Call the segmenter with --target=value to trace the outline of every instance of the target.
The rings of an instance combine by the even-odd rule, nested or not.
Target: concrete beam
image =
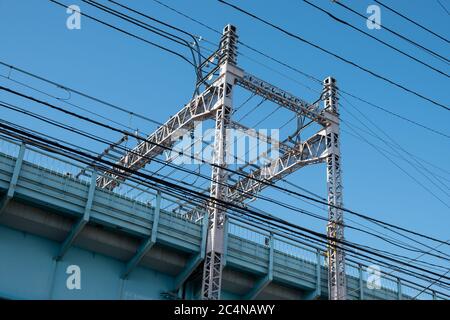
[[[18,180],[23,161],[25,151],[26,147],[23,143],[20,146],[19,152],[17,157],[12,176],[7,192],[0,200],[0,214],[2,214],[7,205],[14,195]]]
[[[57,261],[61,260],[70,248],[73,243],[81,232],[86,224],[89,222],[90,217],[90,213],[92,206],[96,185],[96,176],[97,176],[95,172],[93,172],[92,175],[89,188],[88,190],[88,194],[83,216],[79,221],[74,224],[71,230],[65,240],[60,247],[59,251],[55,258]]]
[[[161,202],[161,193],[157,191],[156,200],[156,205],[154,214],[154,218],[152,226],[152,230],[149,238],[143,241],[138,249],[135,254],[126,265],[121,275],[121,279],[126,279],[133,270],[139,263],[142,259],[150,250],[153,247],[157,240],[157,236],[159,221]]]

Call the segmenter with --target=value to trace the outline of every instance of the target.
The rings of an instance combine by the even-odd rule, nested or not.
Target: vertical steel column
[[[344,240],[344,224],[343,213],[340,208],[343,204],[342,195],[341,167],[340,154],[338,100],[336,82],[335,78],[329,77],[323,81],[324,89],[324,105],[326,112],[335,120],[326,127],[327,161],[327,188],[328,190],[329,216],[327,228],[327,234],[330,239],[328,242],[328,254],[329,274],[328,278],[329,296],[330,300],[346,300],[346,287],[345,258],[343,249],[341,244],[333,239]]]
[[[219,80],[218,84],[222,91],[222,95],[219,101],[216,113],[215,136],[213,162],[216,165],[212,167],[212,179],[210,192],[210,196],[215,199],[226,201],[227,195],[227,190],[226,186],[228,179],[227,171],[223,169],[227,167],[227,128],[229,124],[232,108],[232,90],[234,82],[234,77],[230,72],[229,68],[236,65],[236,43],[237,39],[235,26],[227,25],[223,31],[220,47],[220,55],[219,62],[221,66]],[[216,300],[220,299],[223,262],[224,244],[224,230],[226,210],[221,204],[215,201],[211,201],[208,206],[208,214],[209,218],[207,243],[202,282],[202,299]]]

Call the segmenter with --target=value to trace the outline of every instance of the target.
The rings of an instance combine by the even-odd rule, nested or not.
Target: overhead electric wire
[[[420,287],[422,285],[409,281],[411,280],[406,280],[406,282],[414,284]],[[411,275],[411,272],[407,270],[406,269],[404,273],[407,274]],[[421,277],[420,274],[416,274],[416,277],[420,279],[422,279],[422,275]],[[440,294],[447,295],[445,294],[440,292],[436,292]],[[62,155],[67,157],[67,155],[66,154],[62,154]],[[383,263],[382,263],[383,265],[385,264]],[[313,240],[315,239],[310,239]],[[40,147],[42,147],[41,145]],[[367,260],[366,258],[365,260]],[[70,156],[69,157],[70,159]],[[78,162],[78,159],[77,160]]]
[[[343,93],[366,104],[367,105],[382,111],[390,115],[426,130],[444,137],[450,138],[449,134],[441,132],[406,117],[393,112],[392,111],[378,105],[363,98],[361,98],[349,92],[343,90],[339,90]],[[240,40],[238,40],[238,44],[270,60],[311,80],[317,83],[322,84],[321,80],[296,68],[291,65],[273,57],[247,44]],[[151,0],[178,14],[189,20],[194,22],[203,27],[217,34],[221,35],[221,32],[190,16],[158,0]]]
[[[196,48],[194,49],[190,43],[185,39],[156,27],[118,11],[104,5],[91,0],[81,0],[84,2],[96,8],[128,22],[139,27],[163,37],[170,40],[182,45],[186,47],[190,50],[192,54],[195,67],[196,74],[197,80],[197,84],[195,89],[195,93],[199,95],[199,85],[202,81],[201,59],[207,59],[201,53],[195,36],[184,31],[184,33],[190,36],[194,41]],[[157,20],[149,16],[145,15],[145,18],[153,20]],[[198,63],[195,56],[194,51],[198,54]],[[175,30],[180,31],[180,29],[175,27],[171,26]],[[129,10],[132,10],[125,6],[121,6]],[[169,26],[169,24],[164,24],[165,26]]]
[[[347,225],[347,228],[354,229],[371,235],[381,239],[390,243],[411,251],[420,252],[424,252],[422,251],[412,250],[410,249],[394,243],[388,240],[370,232],[365,231],[358,228]],[[47,118],[40,116],[38,117],[35,113],[34,115],[30,112],[23,110],[25,109],[17,108],[21,111],[27,114],[35,117],[40,119],[41,120],[51,124],[59,126],[60,127],[64,127],[61,123],[57,123],[55,124],[55,121],[51,121]],[[326,219],[322,217],[315,215],[308,211],[299,209],[298,212],[308,215],[313,216],[322,220],[326,221]],[[76,130],[76,129],[72,127],[68,127],[71,131],[77,131],[78,134],[82,134],[79,132],[83,132],[78,129]],[[111,141],[103,141],[103,143],[111,144]],[[84,132],[83,134],[82,135],[89,137],[89,135]],[[440,256],[432,255],[440,258],[447,259]],[[99,140],[94,138],[94,140],[96,140],[101,141]],[[6,107],[8,106],[4,105],[2,105]],[[66,128],[67,129],[67,125]]]
[[[27,140],[27,142],[42,148],[51,149],[55,152],[62,150],[58,153],[67,157],[81,156],[85,158],[93,160],[94,156],[90,155],[63,145],[36,136],[0,123],[1,132],[16,137]],[[333,240],[350,248],[354,249],[358,249],[358,254],[363,257],[371,258],[360,251],[366,252],[371,255],[406,266],[410,268],[422,271],[428,274],[436,275],[440,277],[439,282],[442,278],[449,279],[450,278],[414,265],[409,265],[400,260],[385,256],[354,244],[347,241],[343,241],[333,238]],[[307,235],[296,230],[295,233],[313,239],[317,238],[330,240],[328,236],[300,226],[297,226],[281,219],[272,216],[264,218],[274,221],[285,224],[278,227],[285,228],[291,227],[307,233]],[[161,185],[179,190],[202,197],[202,195],[193,191],[154,177],[135,171],[134,175],[145,179],[149,184],[148,180],[152,181],[157,184],[155,186]],[[244,210],[238,206],[219,199],[209,197],[210,201],[216,202],[228,208],[233,207],[238,210]],[[119,168],[125,171],[132,171],[131,169],[119,166],[109,161],[102,159],[97,159],[98,162]],[[256,217],[264,216],[259,213],[246,208],[244,212],[249,213]],[[434,282],[437,279],[423,274],[418,274]],[[384,261],[378,259],[370,258],[383,264]],[[407,272],[413,272],[406,269],[404,270]],[[325,240],[320,241],[327,243]]]
[[[449,11],[440,0],[436,0],[440,6],[447,14],[448,15],[450,15],[450,12]]]
[[[17,69],[11,66],[9,67],[14,68],[15,71]],[[25,71],[22,70],[17,70],[23,72]],[[54,85],[58,86],[60,85],[56,84]],[[77,92],[78,94],[80,93],[78,92]],[[92,98],[91,96],[90,98]],[[8,64],[8,66],[9,66],[9,65]],[[54,83],[53,82],[53,84],[54,84]],[[64,88],[64,87],[63,86],[63,88]],[[150,120],[151,120],[151,119],[150,118]]]
[[[448,43],[450,43],[450,41],[449,40],[433,31],[419,23],[413,20],[412,19],[389,6],[383,3],[378,0],[375,0],[373,1],[383,7],[399,16],[408,21],[412,23],[422,29],[435,36]]]
[[[449,185],[450,179],[429,169],[424,166],[427,165],[434,168],[438,170],[441,168],[436,166],[430,162],[413,154],[406,150],[403,151],[416,162],[421,164],[420,165],[426,171],[438,180],[445,188],[450,189]],[[347,126],[351,126],[364,133],[376,139],[381,141],[385,144],[390,144],[389,142],[367,130],[347,120],[345,124]],[[388,154],[399,159],[404,160],[404,157],[399,155],[398,153],[392,151],[392,146],[389,150],[379,145],[376,145],[377,149],[379,149]],[[344,132],[357,139],[365,143],[366,143],[361,137],[343,127],[341,127],[342,132]],[[445,182],[441,180],[447,181]]]
[[[127,35],[134,38],[156,47],[179,57],[186,62],[192,66],[193,66],[195,71],[197,72],[197,66],[187,58],[183,55],[175,51],[163,46],[156,43],[143,38],[118,27],[87,14],[85,12],[81,13],[80,11],[80,15],[84,16],[103,25]],[[67,8],[67,5],[66,5],[55,0],[48,0],[60,6]]]
[[[282,188],[272,183],[262,180],[257,179],[237,171],[226,168],[222,168],[229,172],[236,173],[244,177],[274,188],[288,192],[313,201],[319,203],[324,204],[330,207],[336,208],[372,222],[377,222],[404,232],[410,233],[423,238],[437,242],[442,243],[443,241],[431,236],[426,235],[389,223],[368,216],[346,208],[337,206],[326,202],[288,189]],[[130,133],[89,118],[72,112],[40,100],[2,86],[0,86],[0,89],[22,97],[23,98],[30,100],[73,116],[88,122],[90,122],[114,131],[134,137],[135,133]],[[157,145],[164,149],[171,150],[171,148],[155,143],[151,141],[147,141],[148,143]],[[206,163],[204,160],[189,156],[192,158]],[[207,163],[214,166],[216,165],[212,163]]]
[[[449,189],[449,187],[444,183],[423,165],[419,161],[412,156],[410,161],[404,154],[412,155],[407,151],[388,134],[377,125],[369,118],[362,113],[358,108],[351,103],[344,97],[343,97],[350,107],[351,107],[363,117],[367,122],[361,120],[352,113],[345,107],[341,105],[342,109],[344,110],[354,118],[372,133],[377,139],[381,141],[387,146],[403,160],[413,167],[413,168],[427,179],[431,183],[448,197],[450,197],[450,193],[444,189],[434,181],[426,174],[421,171],[425,171],[435,179],[436,181],[441,183],[445,188]],[[366,122],[369,123],[379,131],[390,140],[390,142],[381,137],[368,126]],[[413,161],[416,163],[414,165]],[[418,169],[417,165],[420,167]]]
[[[16,112],[18,108],[18,110],[24,113],[37,118],[48,123],[50,123],[54,125],[59,125],[57,126],[62,127],[62,124],[57,122],[53,121],[53,122],[49,119],[45,117],[41,116],[37,116],[37,115],[25,110],[18,107],[15,108]],[[352,226],[347,226],[348,228],[352,228],[359,231],[364,232],[366,231],[364,231],[358,228],[350,227]],[[305,214],[311,215],[312,214],[304,210],[299,211]],[[365,232],[377,237],[380,237],[372,233],[367,232]],[[6,107],[10,108],[12,105],[9,104],[10,107],[7,106],[3,104],[0,104]],[[73,127],[68,127],[73,131],[75,131]],[[79,135],[82,131],[78,130],[77,129]],[[325,220],[327,219],[320,217],[319,216],[320,219]],[[110,141],[106,141],[106,143],[110,143]],[[85,134],[83,135],[87,136],[86,133],[84,132]]]
[[[240,221],[246,225],[250,225],[265,231],[269,233],[271,232],[277,234],[280,232],[283,236],[290,240],[306,245],[310,247],[312,243],[319,246],[313,247],[317,250],[327,251],[326,246],[324,246],[322,242],[312,239],[306,239],[290,232],[285,230],[280,231],[279,229],[272,225],[268,225],[263,220],[257,223],[245,216],[239,214],[233,213],[229,213],[233,220]],[[346,252],[346,260],[354,263],[358,265],[368,267],[368,265],[364,265],[361,261],[365,261],[372,265],[374,263],[371,260],[366,258],[362,258],[357,255],[350,252]],[[423,288],[424,286],[411,281],[402,277],[396,277],[396,280],[399,280],[403,283],[409,283]],[[411,273],[405,272],[389,265],[381,264],[383,266],[396,271],[402,272],[408,275],[413,276]],[[359,260],[348,259],[348,256],[354,257]],[[381,276],[385,275],[389,276],[390,274],[383,272]],[[444,286],[441,287],[447,290],[448,288]],[[415,276],[417,278],[421,279],[423,278]],[[263,227],[266,225],[268,227]]]
[[[423,46],[416,42],[400,34],[391,28],[387,27],[384,23],[383,25],[383,29],[388,31],[389,33],[393,34],[402,39],[408,42],[425,51],[435,57],[436,57],[445,62],[449,64],[450,60],[436,52]],[[334,2],[334,4],[336,4],[345,9],[353,13],[362,18],[366,21],[367,17],[339,1]]]
[[[417,295],[413,297],[413,301],[415,299],[428,289],[432,287],[434,285],[443,277],[450,273],[450,269],[448,270],[438,279],[434,281],[428,286],[427,287],[422,289]]]
[[[344,62],[371,75],[407,92],[433,104],[450,112],[450,107],[449,107],[438,101],[428,97],[416,91],[409,88],[373,71],[335,53],[297,35],[258,16],[235,5],[230,3],[223,0],[217,0],[220,2],[233,8],[238,11],[243,13],[283,33],[303,43],[307,44]]]
[[[425,62],[394,46],[386,42],[361,29],[356,27],[348,22],[336,16],[329,11],[322,8],[314,4],[307,0],[302,0],[307,4],[311,6],[324,13],[337,22],[345,25],[358,32],[363,34],[368,37],[378,42],[399,53],[424,66],[448,78],[450,78],[448,74]]]
[[[440,202],[445,206],[450,209],[450,205],[437,196],[437,195],[426,186],[408,172],[401,166],[399,165],[389,157],[380,150],[372,143],[365,138],[360,135],[357,131],[350,126],[348,127],[356,134],[360,136],[365,142],[371,146],[384,157],[393,164],[400,170],[403,172],[412,179],[425,190],[429,193],[436,199]],[[346,121],[341,120],[345,125]]]
[[[0,61],[0,64],[12,70],[22,73],[31,77],[53,85],[58,88],[69,91],[83,97],[99,103],[116,110],[132,115],[136,116],[144,120],[156,125],[161,126],[164,124],[160,122],[138,113],[128,110],[127,108],[121,107],[106,101],[92,96],[92,95],[87,94],[72,88],[66,86],[29,72],[4,62]]]

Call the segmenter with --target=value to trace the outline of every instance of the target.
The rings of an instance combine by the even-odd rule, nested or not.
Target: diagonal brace
[[[22,164],[24,156],[25,150],[25,144],[21,144],[20,147],[13,172],[9,187],[7,191],[6,195],[4,195],[0,201],[0,214],[2,214],[7,205],[14,195]]]
[[[208,216],[204,215],[203,219],[202,230],[202,236],[201,243],[200,252],[192,257],[186,264],[184,268],[177,276],[175,280],[175,291],[179,289],[183,284],[196,269],[204,259],[206,250],[206,246],[208,226]]]
[[[72,228],[69,234],[61,245],[58,253],[55,257],[55,260],[59,261],[63,258],[85,226],[89,221],[90,217],[90,213],[92,206],[96,185],[96,173],[95,170],[92,174],[91,178],[90,187],[89,185],[87,200],[83,215],[83,216]]]
[[[157,236],[159,221],[161,202],[161,194],[158,190],[156,198],[156,206],[154,214],[154,218],[150,237],[142,242],[139,248],[134,255],[126,265],[124,270],[121,276],[122,279],[126,279],[133,270],[139,263],[142,259],[150,250],[153,247],[157,240]]]
[[[273,235],[271,235],[269,239],[269,258],[268,271],[267,275],[266,275],[258,280],[255,285],[244,297],[244,299],[248,300],[252,300],[256,298],[273,280],[273,250],[274,246],[273,241]]]

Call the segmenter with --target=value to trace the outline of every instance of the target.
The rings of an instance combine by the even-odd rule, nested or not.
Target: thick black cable
[[[434,129],[419,123],[415,121],[393,112],[372,102],[359,97],[349,92],[347,92],[341,89],[341,92],[370,106],[405,121],[422,128],[431,132],[445,137],[450,138],[450,134],[443,133]],[[238,39],[238,44],[239,44],[255,53],[260,55],[305,77],[317,83],[322,84],[321,80],[294,67],[261,51],[245,43]],[[189,20],[194,22],[203,27],[215,33],[220,35],[221,33],[217,30],[194,18],[158,0],[151,0],[174,12]]]
[[[196,67],[193,62],[192,62],[184,56],[181,54],[163,46],[148,40],[136,35],[103,21],[87,14],[83,12],[82,14],[80,11],[80,14],[90,19],[108,27],[125,34],[129,36],[139,40],[156,47],[177,56],[195,68],[197,68]],[[54,3],[65,8],[67,8],[67,6],[55,0],[49,0],[49,1]]]
[[[336,208],[370,221],[375,222],[409,233],[440,243],[443,243],[450,246],[448,243],[430,236],[426,235],[398,226],[386,222],[367,216],[346,208],[340,207],[312,197],[278,186],[277,185],[263,180],[259,180],[244,173],[227,168],[223,168],[224,170],[269,186],[301,197],[330,207]],[[22,97],[23,98],[33,101],[51,108],[81,119],[120,133],[134,137],[141,140],[142,138],[134,134],[111,126],[67,110],[63,108],[55,106],[49,103],[21,93],[2,86],[0,86],[0,89]],[[172,151],[172,148],[149,141],[147,142],[167,150]],[[195,160],[199,160],[206,163],[204,160],[195,158],[191,155],[190,157]],[[216,166],[215,164],[207,163],[212,166]]]
[[[422,29],[439,38],[444,41],[448,43],[450,43],[449,40],[433,31],[419,23],[413,20],[405,15],[383,3],[377,0],[374,0],[374,2],[385,8],[399,16],[408,21],[412,23]]]
[[[427,52],[433,56],[437,57],[447,63],[450,62],[450,60],[436,52],[427,48],[412,40],[400,34],[399,33],[383,24],[383,29],[412,44]],[[353,9],[349,7],[341,2],[336,1],[334,3],[357,15],[362,18],[366,21],[367,17]]]
[[[72,157],[66,152],[99,162],[123,171],[134,171],[131,169],[120,166],[104,159],[97,159],[93,156],[85,153],[37,136],[27,133],[23,130],[19,130],[4,124],[0,124],[1,132],[15,136],[29,138],[31,137],[36,140],[28,140],[28,142],[39,147],[46,146],[54,149],[56,148],[60,150],[59,154],[63,155],[67,157]],[[410,265],[402,261],[392,258],[383,256],[383,255],[366,249],[352,243],[329,237],[326,235],[291,223],[272,216],[266,218],[273,221],[284,224],[284,227],[292,227],[307,233],[308,234],[297,233],[303,236],[314,239],[314,236],[322,239],[331,240],[344,245],[353,249],[357,249],[360,256],[370,258],[366,255],[360,253],[359,250],[375,256],[418,270],[447,279],[450,279],[450,278],[414,265]],[[203,195],[194,191],[142,173],[137,171],[132,172],[137,176],[143,178],[148,182],[148,180],[152,181],[158,185],[162,185],[189,193],[203,198]],[[208,197],[210,201],[223,205],[227,208],[231,207],[242,210],[238,205],[219,199]],[[258,217],[262,215],[247,208],[244,211]],[[437,279],[422,275],[430,280],[434,281]],[[377,262],[377,259],[372,258],[371,259]],[[53,151],[58,153],[58,150],[53,150]]]
[[[218,0],[218,1],[235,9],[279,31],[293,38],[309,45],[338,59],[371,75],[405,91],[448,111],[450,111],[450,107],[447,106],[431,98],[425,96],[418,92],[408,88],[403,85],[396,82],[386,77],[368,69],[329,50],[324,48],[289,31],[272,23],[249,12],[237,6],[227,2],[223,0]]]
[[[343,24],[360,33],[386,46],[395,51],[432,70],[450,79],[450,76],[446,73],[423,61],[392,45],[384,41],[361,29],[356,27],[348,22],[337,17],[330,12],[314,4],[307,0],[302,0],[307,4],[311,6],[324,13],[332,19],[339,23]]]

